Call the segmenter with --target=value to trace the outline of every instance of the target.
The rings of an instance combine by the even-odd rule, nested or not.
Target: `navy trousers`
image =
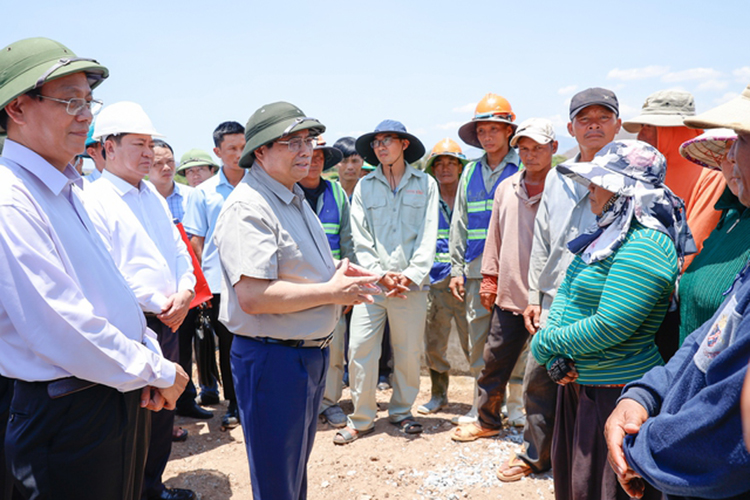
[[[139,441],[136,426],[137,415],[146,411],[139,408],[140,390],[123,394],[114,389],[99,385],[55,399],[50,398],[47,392],[47,383],[16,381],[10,412],[5,443],[7,460],[23,498],[77,500],[132,499],[133,483],[141,484],[143,462],[132,454],[137,450],[146,451]]]
[[[174,423],[174,410],[162,410],[151,414],[151,435],[145,469],[143,488],[143,498],[149,495],[154,496],[158,494],[165,488],[162,482],[162,475],[165,469],[171,453],[172,443],[172,431]],[[173,362],[179,362],[179,332],[174,332],[156,317],[147,317],[148,327],[155,331],[164,357]]]
[[[313,446],[317,423],[318,410],[323,396],[329,354],[328,349],[308,348],[298,348],[263,342],[235,335],[231,355],[232,370],[247,451],[254,500],[304,500],[307,496],[307,483],[306,466]]]

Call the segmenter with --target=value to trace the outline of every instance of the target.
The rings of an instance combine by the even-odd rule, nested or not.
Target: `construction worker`
[[[470,372],[475,379],[473,404],[469,414],[452,419],[454,424],[459,424],[475,422],[477,418],[478,387],[476,382],[484,366],[483,351],[490,325],[490,311],[483,307],[480,299],[481,265],[487,229],[491,215],[494,193],[500,182],[518,172],[521,164],[518,154],[510,145],[510,140],[516,130],[515,117],[509,102],[499,95],[488,93],[478,104],[473,118],[459,129],[459,136],[466,144],[484,150],[484,155],[466,166],[461,177],[452,219],[449,243],[451,266],[451,276],[450,289],[455,297],[465,303],[469,335]]]
[[[321,176],[322,172],[342,162],[343,154],[338,148],[326,146],[325,140],[319,135],[313,151],[307,176],[298,182],[308,202],[320,220],[326,235],[334,259],[351,258],[353,254],[353,247],[351,238],[349,201],[345,190],[339,183],[325,179]],[[342,313],[333,332],[333,336],[329,349],[329,359],[325,390],[319,411],[319,416],[322,421],[330,423],[333,428],[343,428],[346,424],[346,415],[338,404],[343,388],[344,356],[344,347],[346,328],[346,320]]]
[[[407,132],[403,124],[394,120],[384,120],[373,131],[358,137],[355,148],[369,164],[378,164],[377,170],[360,181],[355,188],[352,200],[352,235],[358,264],[381,277],[380,283],[392,290],[399,284],[402,298],[385,295],[374,297],[374,303],[355,305],[352,316],[349,355],[350,385],[354,411],[348,418],[348,426],[338,431],[334,439],[334,444],[346,444],[374,431],[376,412],[377,363],[381,353],[381,342],[386,321],[390,323],[393,352],[393,392],[389,405],[389,421],[407,435],[422,433],[423,427],[411,414],[411,408],[418,394],[421,342],[426,316],[429,273],[433,264],[437,234],[438,188],[433,178],[410,165],[424,156],[425,148],[418,138]]]
[[[432,414],[443,408],[447,403],[450,364],[447,358],[448,341],[451,330],[451,319],[455,321],[461,347],[468,361],[470,358],[468,328],[464,304],[453,296],[449,288],[451,269],[449,249],[449,237],[451,217],[458,188],[460,174],[467,161],[459,145],[449,138],[445,138],[434,146],[425,165],[425,171],[436,178],[439,188],[438,234],[435,259],[430,275],[430,290],[428,295],[427,318],[425,329],[425,354],[432,384],[430,401],[418,407],[417,412],[421,414]]]

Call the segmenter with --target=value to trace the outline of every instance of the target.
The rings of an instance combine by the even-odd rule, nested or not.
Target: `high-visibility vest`
[[[465,184],[465,197],[467,201],[467,227],[468,231],[466,251],[464,261],[468,263],[480,256],[483,252],[492,210],[495,191],[500,182],[518,172],[519,167],[512,163],[507,163],[497,180],[492,187],[491,192],[486,190],[483,179],[481,161],[476,161],[468,164],[468,180]]]
[[[317,214],[326,234],[334,259],[341,259],[341,241],[340,237],[341,225],[341,216],[346,197],[346,193],[338,183],[324,179],[321,180],[327,184],[323,196],[323,203],[321,209]]]
[[[446,219],[444,211],[440,207],[438,208],[439,216],[438,235],[436,245],[436,252],[434,262],[430,272],[430,278],[431,284],[439,282],[446,278],[450,274],[451,268],[449,246],[450,220]]]

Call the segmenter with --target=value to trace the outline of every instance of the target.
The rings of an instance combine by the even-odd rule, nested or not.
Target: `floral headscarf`
[[[684,203],[663,183],[666,173],[666,162],[664,156],[656,149],[642,141],[625,140],[612,142],[599,151],[591,162],[562,164],[557,167],[560,172],[584,185],[592,183],[620,196],[612,206],[597,217],[596,224],[568,244],[570,250],[579,255],[588,264],[605,259],[619,248],[626,236],[634,216],[642,225],[667,234],[673,240],[680,261],[688,254],[696,253],[697,248],[687,224]]]

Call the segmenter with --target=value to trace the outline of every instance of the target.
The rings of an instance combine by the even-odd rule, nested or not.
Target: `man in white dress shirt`
[[[98,117],[93,137],[104,144],[105,169],[100,178],[87,187],[85,199],[92,220],[117,266],[134,292],[145,314],[148,326],[157,333],[160,346],[165,356],[172,361],[179,361],[179,339],[177,331],[188,312],[196,281],[190,256],[164,199],[151,184],[144,181],[154,161],[154,136],[159,136],[148,117],[138,104],[124,101],[107,106]],[[145,472],[143,492],[143,499],[193,499],[193,491],[174,488],[166,489],[161,480],[171,449],[174,411],[167,411],[151,416],[151,438]]]
[[[46,38],[20,40],[0,50],[0,131],[9,133],[0,162],[0,367],[0,419],[8,410],[0,426],[8,435],[0,443],[0,456],[5,455],[14,481],[24,497],[71,499],[139,499],[142,470],[134,460],[138,440],[136,426],[149,413],[140,408],[173,408],[188,379],[181,367],[162,357],[141,313],[137,300],[110,258],[81,202],[83,181],[69,163],[83,148],[96,103],[92,98],[92,89],[108,76],[108,70],[93,60],[78,58],[67,47]],[[16,385],[11,401],[6,400],[10,384]],[[0,475],[0,489],[8,490]]]

